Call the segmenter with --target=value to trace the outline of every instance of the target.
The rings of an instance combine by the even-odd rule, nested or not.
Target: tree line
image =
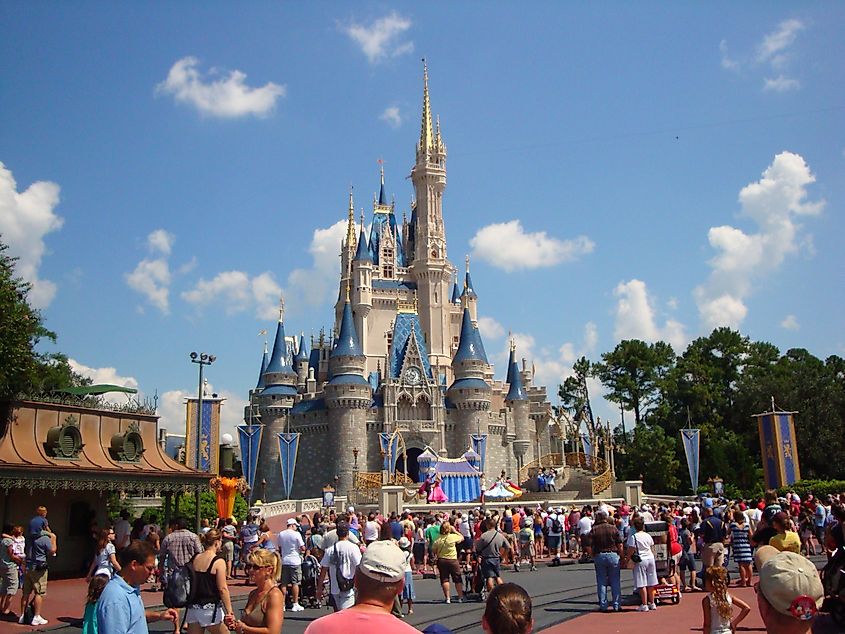
[[[599,444],[609,442],[593,418],[588,378],[599,379],[605,399],[620,406],[622,424],[616,425],[612,437],[618,479],[643,479],[646,491],[690,494],[690,484],[680,430],[688,426],[700,429],[700,483],[719,475],[730,490],[750,492],[762,489],[763,475],[757,422],[753,415],[771,410],[772,397],[780,410],[797,411],[795,422],[802,479],[845,479],[845,364],[845,360],[833,354],[823,361],[800,347],[781,352],[772,343],[755,341],[735,330],[723,326],[691,342],[679,356],[668,343],[624,339],[595,363],[582,356],[574,365],[574,373],[558,388],[562,410],[576,422],[585,422],[588,430],[595,429]]]

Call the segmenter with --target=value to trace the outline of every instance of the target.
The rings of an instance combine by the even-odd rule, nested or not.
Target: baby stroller
[[[833,619],[838,626],[845,627],[845,547],[839,547],[832,555],[829,561],[822,571],[821,575],[825,594],[825,598],[822,610],[830,612]]]
[[[464,592],[468,599],[472,598],[481,601],[486,601],[485,581],[482,577],[480,567],[480,556],[476,553],[472,553],[469,559],[469,563],[464,567]]]
[[[322,607],[322,602],[317,600],[317,589],[319,581],[320,569],[320,563],[313,555],[309,554],[304,559],[301,566],[302,578],[300,597],[300,603],[309,608],[318,608]],[[324,591],[323,596],[327,596]]]

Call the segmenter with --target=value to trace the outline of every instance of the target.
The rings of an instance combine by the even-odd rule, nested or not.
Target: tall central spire
[[[424,84],[423,105],[421,127],[420,139],[419,143],[420,149],[423,153],[432,147],[434,139],[433,137],[432,120],[428,84],[427,64],[425,58],[422,58],[424,69]]]
[[[349,196],[348,219],[346,241],[346,248],[351,250],[354,246],[355,242],[355,222],[354,213],[353,192],[353,188],[350,187]]]

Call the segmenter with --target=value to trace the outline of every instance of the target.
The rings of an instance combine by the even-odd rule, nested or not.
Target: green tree
[[[648,409],[655,405],[662,396],[661,384],[675,363],[675,354],[670,345],[663,342],[648,344],[640,340],[623,340],[610,352],[602,354],[602,362],[594,365],[594,372],[609,392],[605,394],[605,398],[634,413],[635,425],[640,425]]]
[[[675,440],[668,436],[660,426],[643,423],[635,428],[632,439],[625,452],[617,457],[617,472],[625,479],[643,479],[643,486],[646,491],[654,493],[677,492],[680,486],[679,473],[680,465]]]
[[[0,241],[0,401],[8,401],[22,394],[34,394],[46,392],[62,387],[85,384],[86,380],[72,371],[65,356],[57,353],[40,353],[35,349],[42,340],[56,341],[56,335],[43,325],[41,314],[29,305],[27,298],[32,286],[14,273],[17,258],[8,256],[8,246]]]
[[[201,518],[212,520],[218,517],[216,502],[216,495],[208,490],[201,493],[200,506]],[[192,523],[195,516],[195,496],[192,494],[181,494],[179,497],[179,515],[187,517]],[[238,493],[236,495],[233,513],[234,517],[239,521],[246,519],[249,508],[245,499]],[[175,505],[172,512],[175,515]]]

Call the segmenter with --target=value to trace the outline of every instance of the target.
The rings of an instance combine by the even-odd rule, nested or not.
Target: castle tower
[[[469,435],[476,432],[487,433],[488,415],[491,403],[491,387],[484,378],[488,362],[478,328],[472,324],[469,311],[465,307],[463,314],[459,346],[452,361],[452,368],[455,379],[447,393],[448,398],[457,411],[454,436],[446,441],[449,455],[456,456],[462,455],[469,444]]]
[[[341,319],[344,303],[344,296],[345,290],[352,282],[352,262],[355,256],[357,243],[356,238],[356,231],[354,215],[354,205],[352,188],[350,188],[349,194],[347,228],[346,234],[341,244],[341,274],[337,301],[335,307],[335,324],[339,324]]]
[[[440,134],[439,121],[435,132],[432,127],[432,118],[429,96],[427,68],[424,64],[424,90],[420,138],[416,148],[416,162],[410,174],[415,192],[414,260],[411,268],[416,279],[420,318],[423,329],[428,335],[429,360],[433,368],[444,369],[449,366],[451,359],[450,311],[449,285],[454,267],[447,260],[445,231],[442,210],[442,198],[446,183],[446,147]],[[439,371],[435,369],[435,376],[440,375]]]
[[[329,418],[330,439],[333,444],[334,470],[339,479],[337,486],[339,493],[347,493],[353,487],[354,448],[358,449],[358,465],[367,466],[367,439],[366,416],[372,402],[372,389],[365,377],[366,358],[362,350],[355,326],[352,308],[347,291],[339,332],[329,360],[331,378],[324,387],[324,396]]]
[[[478,321],[477,312],[477,303],[478,297],[474,289],[470,275],[469,255],[465,257],[465,263],[466,269],[464,287],[461,297],[462,305],[470,311],[470,314],[473,324],[477,325]]]
[[[364,220],[362,212],[360,233],[355,254],[352,263],[352,274],[353,304],[356,330],[360,334],[362,351],[368,351],[368,332],[367,319],[372,308],[372,288],[373,260],[369,250],[364,228]]]
[[[513,431],[515,435],[515,439],[512,444],[514,454],[517,460],[517,471],[525,464],[525,458],[531,446],[531,442],[533,427],[530,423],[529,411],[530,405],[528,396],[523,387],[522,377],[515,360],[515,344],[512,340],[511,345],[510,363],[508,371],[509,385],[509,390],[505,398],[505,403],[511,411],[511,418],[513,422]]]
[[[305,346],[304,333],[301,333],[300,336],[296,354],[294,358],[294,366],[297,376],[297,387],[300,392],[305,391],[308,374],[308,368],[309,356]]]
[[[281,500],[284,496],[282,483],[277,433],[285,432],[289,413],[297,394],[296,386],[298,378],[289,361],[283,318],[283,308],[280,308],[280,315],[272,352],[263,375],[265,386],[255,397],[264,426],[259,453],[259,460],[256,476],[256,483],[266,480],[264,491],[258,490],[253,494],[253,500],[265,495],[268,500]]]

